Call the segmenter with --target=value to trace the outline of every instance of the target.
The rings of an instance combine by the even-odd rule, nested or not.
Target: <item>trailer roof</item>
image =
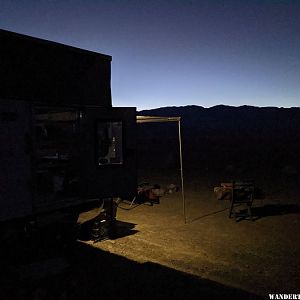
[[[64,105],[68,104],[83,105],[96,105],[106,107],[112,107],[110,81],[111,83],[111,56],[98,53],[62,44],[0,29],[0,74],[1,82],[0,99],[10,99],[21,100],[49,105]]]
[[[79,48],[72,46],[56,42],[48,40],[30,36],[23,34],[18,33],[2,29],[0,29],[0,36],[9,36],[13,38],[20,39],[34,43],[47,46],[50,47],[62,48],[67,49],[74,52],[88,54],[97,56],[101,56],[103,58],[111,61],[112,60],[112,56],[92,51],[84,49]]]

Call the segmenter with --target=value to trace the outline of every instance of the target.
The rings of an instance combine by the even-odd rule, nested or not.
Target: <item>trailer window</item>
[[[80,135],[80,111],[75,109],[60,107],[35,107],[34,111],[35,127],[35,149],[36,157],[35,166],[36,190],[37,194],[35,198],[35,205],[39,206],[48,203],[57,201],[62,198],[77,197],[79,191],[80,165],[79,167],[80,153],[79,141]]]
[[[98,121],[96,125],[97,145],[97,163],[99,166],[104,165],[118,165],[123,164],[123,150],[122,127],[122,121]]]

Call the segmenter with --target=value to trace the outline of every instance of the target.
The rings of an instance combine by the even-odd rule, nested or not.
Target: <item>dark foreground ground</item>
[[[1,278],[0,299],[197,299],[218,299],[222,298],[229,299],[258,299],[256,295],[237,289],[171,269],[151,262],[139,263],[101,250],[80,242],[76,242],[68,249],[62,249],[59,244],[52,245],[48,242],[47,248],[42,251],[43,255],[27,258],[23,262],[5,260],[1,260]],[[20,243],[14,254],[24,256],[22,252],[24,246]]]
[[[268,299],[268,293],[299,293],[300,279],[300,240],[299,236],[300,218],[299,197],[295,197],[297,191],[285,196],[273,194],[254,201],[255,221],[243,220],[236,222],[228,217],[229,202],[216,200],[209,182],[199,177],[186,176],[186,224],[183,219],[181,193],[179,192],[162,197],[160,203],[153,206],[133,204],[130,208],[130,202],[126,201],[119,204],[117,231],[115,238],[94,243],[88,239],[84,228],[98,212],[94,210],[81,214],[79,220],[83,225],[79,239],[75,241],[70,231],[61,230],[59,224],[23,235],[16,234],[9,247],[5,247],[7,241],[1,241],[1,264],[0,299],[198,299]],[[180,183],[178,174],[152,173],[142,172],[141,180],[155,181],[164,185],[171,183]]]

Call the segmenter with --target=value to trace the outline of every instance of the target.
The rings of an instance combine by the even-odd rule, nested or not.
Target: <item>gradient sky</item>
[[[141,0],[137,1],[105,0],[0,0],[0,28],[5,29],[102,53],[112,55],[112,93],[114,106],[137,106],[138,110],[166,106],[199,105],[206,107],[222,104],[237,106],[243,105],[289,107],[300,106],[300,1],[278,0],[200,1],[186,1],[172,0],[167,1]]]

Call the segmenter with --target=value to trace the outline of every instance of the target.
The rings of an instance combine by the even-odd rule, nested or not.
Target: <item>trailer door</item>
[[[136,108],[109,108],[105,109],[95,108],[89,108],[82,112],[81,122],[81,138],[80,181],[80,188],[82,197],[94,198],[115,197],[130,198],[134,196],[136,192],[137,181],[136,150]]]
[[[31,172],[31,155],[30,142],[32,133],[31,124],[31,106],[21,101],[1,101],[0,106],[0,195],[0,221],[12,219],[20,217],[24,217],[32,213],[32,187]]]

